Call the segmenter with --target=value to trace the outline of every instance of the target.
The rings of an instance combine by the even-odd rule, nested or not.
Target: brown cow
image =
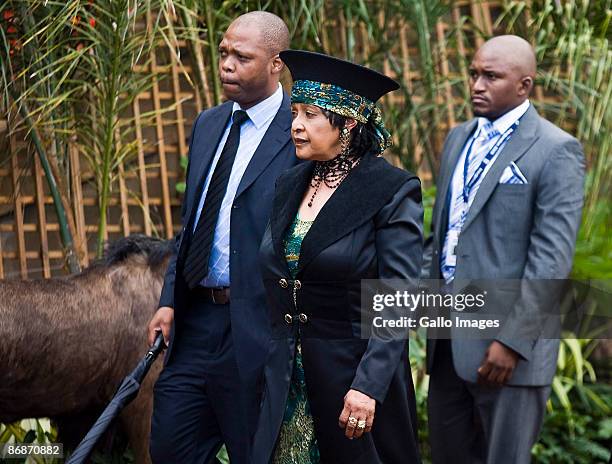
[[[146,326],[157,306],[171,248],[170,242],[139,235],[135,235],[117,241],[109,245],[104,259],[88,268],[80,274],[68,277],[25,281],[15,280],[0,281],[0,424],[31,417],[50,417],[57,423],[62,441],[69,447],[79,442],[96,416],[112,397],[121,380],[147,351]],[[138,463],[148,463],[148,439],[152,406],[152,388],[162,366],[159,359],[149,373],[138,396],[121,414],[121,421]]]

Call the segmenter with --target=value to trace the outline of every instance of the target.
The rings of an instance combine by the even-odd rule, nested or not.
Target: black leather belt
[[[207,287],[197,286],[193,291],[195,297],[205,299],[206,301],[221,305],[230,303],[230,287]]]

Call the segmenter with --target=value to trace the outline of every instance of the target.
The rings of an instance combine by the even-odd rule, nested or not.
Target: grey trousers
[[[550,393],[550,386],[536,387],[521,387],[507,386],[499,388],[485,386],[465,381],[457,375],[453,366],[450,340],[438,340],[430,380],[428,401],[429,433],[433,464],[526,464],[531,462],[531,449],[537,440],[544,415],[546,402]]]

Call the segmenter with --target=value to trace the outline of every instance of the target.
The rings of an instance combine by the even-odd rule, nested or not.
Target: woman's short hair
[[[373,124],[369,120],[366,124],[359,122],[352,131],[352,137],[350,145],[351,151],[358,156],[363,156],[369,153],[379,153],[379,143]],[[348,118],[334,112],[324,109],[322,109],[323,114],[327,117],[333,127],[340,129],[344,127]]]

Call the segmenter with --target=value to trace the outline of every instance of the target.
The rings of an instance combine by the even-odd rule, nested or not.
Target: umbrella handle
[[[166,347],[163,337],[163,333],[157,330],[155,339],[152,345],[147,353],[147,357],[157,357]]]

